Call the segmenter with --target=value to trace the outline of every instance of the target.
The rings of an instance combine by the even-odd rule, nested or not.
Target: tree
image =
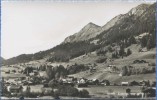
[[[131,93],[131,89],[129,88],[127,88],[126,91],[126,93],[130,94]]]
[[[122,67],[122,76],[123,76],[127,75],[128,71],[127,66],[123,66],[125,67]]]
[[[145,47],[147,44],[147,36],[143,36],[141,40],[141,47]]]
[[[87,90],[83,89],[84,90],[80,90],[79,95],[81,98],[85,98],[89,97],[89,92]]]
[[[74,96],[79,96],[79,93],[78,89],[70,86],[61,86],[58,88],[58,92],[60,96],[71,96],[76,97]]]
[[[118,58],[118,52],[117,51],[113,53],[112,54],[112,58]]]
[[[131,90],[132,89],[128,88],[127,87],[126,92],[128,94],[128,98],[130,96]]]
[[[1,91],[3,97],[4,96],[9,96],[7,97],[11,96],[10,92],[8,91],[6,86],[3,85],[2,88],[2,93]]]
[[[61,85],[56,81],[58,80],[51,79],[53,80],[49,81],[48,86],[52,88],[57,88]]]
[[[115,53],[112,53],[112,58],[115,58]]]
[[[147,50],[151,50],[149,49],[153,48],[153,40],[152,35],[149,35],[149,37],[147,41],[147,45],[146,43]]]
[[[112,52],[113,51],[111,46],[109,46],[108,49],[109,52]]]
[[[136,44],[136,40],[134,36],[131,36],[129,39],[129,43],[132,44]]]
[[[50,80],[56,76],[53,75],[55,75],[54,71],[53,71],[51,66],[47,66],[46,73],[48,77],[49,81]]]
[[[147,69],[145,68],[144,67],[141,71],[141,74],[146,74],[147,73]]]
[[[128,57],[131,53],[132,55],[132,51],[129,49],[127,49],[127,55]]]
[[[33,72],[33,68],[31,67],[26,67],[24,70],[24,74],[30,75],[28,74],[32,72]]]
[[[119,55],[123,57],[121,58],[123,58],[125,51],[124,50],[124,46],[122,45],[120,46]]]
[[[55,79],[57,79],[61,76],[60,75],[58,71],[55,75]]]

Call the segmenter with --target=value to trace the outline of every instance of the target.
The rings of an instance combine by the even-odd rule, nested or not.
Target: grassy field
[[[34,92],[40,92],[41,93],[42,92],[41,89],[43,86],[44,85],[30,85],[31,91]],[[23,91],[25,91],[27,86],[23,86]]]
[[[13,73],[7,74],[3,72],[1,74],[2,77],[7,78],[15,78],[26,77],[26,75],[18,73],[17,74]]]
[[[86,88],[79,88],[79,90],[85,89],[89,91],[89,94],[95,97],[107,97],[108,95],[106,94],[112,93],[110,94],[114,93],[118,93],[116,94],[121,93],[126,93],[126,89],[129,88],[130,88],[132,93],[140,93],[141,91],[141,87],[137,86],[90,86]]]
[[[129,81],[127,82],[134,81],[134,80],[137,81],[147,80],[154,81],[156,80],[155,75],[155,73],[145,74],[134,75],[128,76],[122,76],[124,77],[119,76],[119,73],[110,72],[106,71],[107,66],[111,64],[112,65],[116,65],[116,67],[120,69],[124,66],[132,66],[138,69],[144,68],[145,67],[150,68],[150,66],[148,66],[148,63],[145,63],[133,64],[133,61],[138,59],[140,60],[144,60],[150,63],[154,63],[156,62],[155,58],[156,50],[155,48],[150,50],[151,51],[143,52],[139,52],[139,50],[140,46],[136,44],[135,45],[131,45],[130,47],[126,48],[125,52],[128,48],[130,48],[132,52],[132,54],[131,55],[123,58],[115,59],[113,61],[105,63],[97,63],[96,70],[96,72],[92,73],[91,73],[88,71],[77,73],[69,76],[79,77],[83,77],[89,79],[98,79],[100,80],[107,79],[112,82],[119,83],[123,81]],[[86,63],[90,62],[94,63],[96,59],[100,58],[101,57],[97,56],[94,52],[89,55],[85,56],[81,56],[76,58],[70,61],[82,63],[86,64]],[[111,53],[107,53],[104,57],[111,58]]]

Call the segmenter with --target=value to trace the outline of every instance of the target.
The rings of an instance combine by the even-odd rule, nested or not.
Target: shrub
[[[101,59],[97,59],[96,62],[98,63],[102,63],[106,61],[108,59],[106,58],[99,58]]]
[[[42,95],[47,96],[53,96],[54,93],[53,90],[49,89],[51,90],[47,90],[44,88],[40,89],[42,90]]]
[[[110,93],[113,93],[114,91],[112,89],[108,89],[109,94]]]
[[[60,84],[55,80],[51,80],[48,84],[48,86],[52,88],[56,88],[60,86]]]
[[[110,46],[107,48],[109,52],[112,52],[113,50],[111,46]]]
[[[133,52],[129,49],[127,49],[127,56],[131,55],[132,53]]]
[[[96,51],[97,56],[98,55],[105,55],[107,52],[107,50],[100,50],[102,49]]]
[[[60,94],[58,90],[56,91],[54,91],[54,98],[56,99],[60,99],[59,96]]]
[[[79,96],[79,92],[78,89],[75,88],[70,86],[60,86],[58,90],[59,95],[62,96],[73,96],[74,97]]]
[[[85,66],[84,64],[76,64],[75,62],[75,64],[68,67],[66,69],[68,72],[68,74],[73,74],[77,73],[81,71],[84,71],[89,69],[89,66]]]
[[[84,89],[79,92],[79,97],[84,98],[90,97],[89,96],[89,92],[86,90]]]
[[[25,97],[35,98],[41,94],[42,93],[36,92],[24,92],[21,94]]]
[[[131,89],[129,88],[127,88],[126,91],[126,93],[130,94],[131,93]]]

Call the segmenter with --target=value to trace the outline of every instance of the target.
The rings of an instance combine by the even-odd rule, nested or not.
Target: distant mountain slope
[[[98,42],[102,43],[106,42],[107,44],[110,43],[125,39],[126,38],[132,35],[138,35],[144,32],[155,33],[155,4],[152,5],[142,4],[132,9],[127,13],[122,15],[119,15],[114,18],[105,25],[102,27],[105,29],[102,33],[97,36],[98,37],[96,38],[101,40]]]
[[[75,34],[68,37],[67,37],[63,43],[71,42],[75,42],[87,40],[96,36],[101,33],[102,28],[99,26],[95,24],[90,22],[91,23],[89,23],[77,33],[75,33]]]
[[[0,61],[2,62],[6,60],[2,57],[0,57]]]
[[[107,30],[112,27],[116,24],[118,24],[123,21],[123,20],[129,16],[133,15],[140,16],[141,16],[142,13],[146,10],[147,10],[150,5],[146,4],[142,4],[138,6],[134,8],[133,8],[126,14],[121,14],[115,17],[102,27],[104,29],[102,30]]]
[[[15,57],[9,59],[4,62],[6,64],[10,64],[26,62],[33,60],[45,59],[45,58],[50,60],[51,61],[60,61],[58,62],[64,61],[68,61],[68,60],[79,56],[98,49],[107,45],[110,45],[111,43],[118,42],[122,40],[127,39],[131,36],[136,36],[142,33],[147,32],[152,34],[153,36],[154,46],[155,44],[155,9],[156,5],[155,3],[151,5],[149,4],[142,4],[136,7],[131,9],[128,13],[119,15],[114,18],[106,24],[105,25],[101,27],[92,23],[87,24],[84,28],[77,33],[73,35],[66,38],[64,42],[57,46],[48,50],[35,53],[36,54],[28,54],[30,55],[25,54]],[[96,45],[90,42],[94,40],[98,40]]]

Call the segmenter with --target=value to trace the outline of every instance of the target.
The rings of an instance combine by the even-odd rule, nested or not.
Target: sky
[[[61,3],[55,2],[23,2],[16,2],[2,1],[1,16],[1,56],[6,59],[17,56],[21,54],[26,54],[35,53],[40,51],[49,49],[59,44],[64,41],[65,38],[77,32],[87,24],[90,22],[92,22],[100,26],[104,25],[114,17],[120,14],[123,14],[128,12],[131,8],[135,7],[140,4],[142,3],[140,2],[101,2],[79,2],[75,3],[69,2],[59,2]]]

